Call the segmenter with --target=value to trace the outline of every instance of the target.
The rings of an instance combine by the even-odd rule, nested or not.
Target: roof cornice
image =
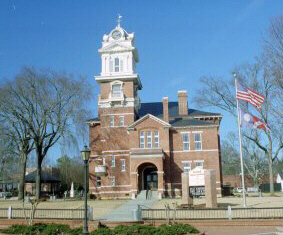
[[[130,125],[129,125],[127,129],[129,130],[133,130],[135,127],[137,125],[145,120],[145,119],[150,118],[158,122],[164,126],[165,127],[171,127],[171,125],[167,122],[166,122],[161,119],[154,116],[150,114],[146,114],[146,115],[136,121]]]

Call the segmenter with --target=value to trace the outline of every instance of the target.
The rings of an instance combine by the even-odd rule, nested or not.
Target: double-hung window
[[[194,149],[197,150],[202,150],[202,146],[201,133],[194,133]]]
[[[120,126],[124,126],[124,116],[120,116],[119,118],[119,122]]]
[[[189,133],[182,133],[182,140],[183,150],[186,151],[190,149],[190,142],[188,141],[190,141],[189,137]]]
[[[158,131],[154,131],[154,148],[159,148],[159,132]]]
[[[115,156],[111,156],[111,167],[115,167]]]
[[[121,97],[121,84],[115,84],[113,85],[112,86],[112,97],[117,98],[117,97]]]
[[[143,142],[145,142],[144,138],[145,140],[144,135],[144,131],[141,131],[140,134],[140,148],[144,148],[145,147],[145,143]]]
[[[126,159],[122,159],[121,162],[121,171],[124,172],[126,171]]]
[[[116,185],[116,183],[115,176],[111,176],[113,177],[110,177],[110,183],[112,187]]]
[[[96,176],[96,187],[100,188],[101,186],[101,177],[100,176]]]
[[[110,127],[114,127],[114,116],[110,116]]]
[[[152,148],[152,133],[153,132],[149,131],[147,133],[147,148]]]
[[[196,168],[203,169],[203,161],[199,161],[197,162],[196,163]]]
[[[191,169],[191,167],[190,162],[184,162],[184,173],[186,173],[190,171]]]

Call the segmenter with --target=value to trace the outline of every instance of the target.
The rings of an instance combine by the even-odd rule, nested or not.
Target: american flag
[[[250,103],[257,108],[260,109],[261,104],[265,103],[264,102],[264,96],[252,90],[251,89],[244,86],[238,82],[237,81],[237,86],[236,99],[246,101]]]

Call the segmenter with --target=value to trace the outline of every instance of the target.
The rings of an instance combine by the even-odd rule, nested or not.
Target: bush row
[[[90,232],[90,235],[180,235],[200,233],[197,229],[187,224],[175,224],[173,225],[162,225],[156,228],[152,226],[146,225],[139,225],[125,226],[121,225],[114,228],[115,229],[110,229],[107,227],[100,228]],[[19,225],[11,225],[8,229],[2,230],[2,233],[9,234],[14,234],[37,235],[78,235],[82,233],[82,228],[71,229],[68,225],[58,224],[47,224],[39,223],[31,226]]]

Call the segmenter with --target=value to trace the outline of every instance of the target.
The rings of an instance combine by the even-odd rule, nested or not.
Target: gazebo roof
[[[60,180],[53,176],[48,172],[43,172],[42,170],[41,175],[41,182],[44,183],[57,183],[61,182]],[[28,183],[35,183],[36,179],[36,171],[32,172],[25,176],[25,182]]]

